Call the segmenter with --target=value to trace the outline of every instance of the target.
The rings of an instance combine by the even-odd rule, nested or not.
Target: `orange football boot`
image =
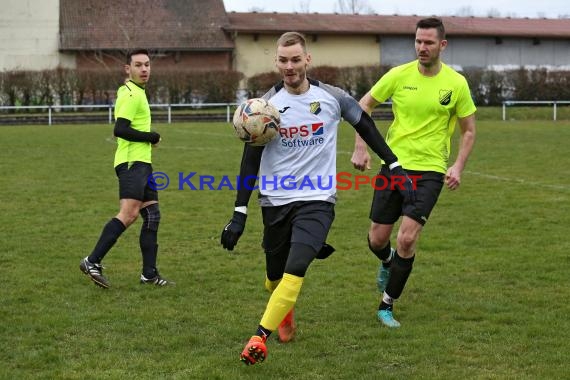
[[[294,309],[291,309],[285,317],[278,327],[279,341],[285,343],[290,341],[294,338],[296,331],[296,324],[294,320]]]
[[[240,356],[240,360],[247,365],[251,365],[263,362],[267,356],[267,349],[265,343],[266,339],[254,334],[246,345]]]

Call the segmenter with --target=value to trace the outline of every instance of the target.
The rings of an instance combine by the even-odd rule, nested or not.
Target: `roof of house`
[[[417,21],[428,16],[349,15],[345,14],[289,13],[242,13],[228,12],[229,23],[225,28],[228,32],[269,34],[296,31],[307,34],[364,34],[387,35],[409,35],[415,31],[415,26]],[[442,17],[448,35],[453,36],[529,37],[534,38],[570,38],[570,19],[540,19],[518,18],[464,17],[451,17]]]
[[[131,0],[127,1],[107,0],[60,0],[60,50],[121,50],[142,47],[152,49],[185,50],[230,50],[234,48],[234,44],[221,27],[228,25],[227,15],[222,0]]]
[[[308,34],[337,34],[410,35],[415,29],[415,24],[422,16],[359,15],[304,13],[226,13],[222,0],[131,0],[127,1],[107,0],[60,0],[60,50],[123,50],[139,47],[144,47],[155,50],[202,51],[231,51],[235,45],[229,33],[278,34],[293,30]],[[474,36],[548,38],[570,38],[570,19],[491,18],[487,17],[442,17],[448,36]]]

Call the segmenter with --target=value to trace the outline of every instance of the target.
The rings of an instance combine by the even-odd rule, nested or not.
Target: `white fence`
[[[108,105],[64,105],[50,106],[46,105],[42,106],[0,106],[0,112],[7,110],[15,110],[19,111],[28,110],[36,110],[42,113],[46,112],[46,120],[49,126],[54,123],[54,114],[68,110],[75,111],[89,109],[100,109],[104,111],[106,110],[107,120],[109,124],[113,123],[113,110],[114,104]],[[178,108],[190,108],[194,109],[213,108],[218,107],[225,110],[225,116],[226,122],[230,122],[232,116],[231,112],[231,108],[237,106],[237,103],[205,103],[201,104],[150,104],[151,109],[166,109],[167,113],[167,123],[172,123],[172,110]]]
[[[108,105],[64,105],[50,106],[46,105],[32,106],[0,106],[0,124],[29,124],[30,119],[37,123],[52,125],[60,121],[60,123],[74,121],[78,123],[101,123],[103,119],[111,125],[114,121],[113,112],[114,104]],[[166,110],[166,115],[153,113],[153,121],[172,123],[175,118],[179,121],[219,121],[224,120],[229,123],[233,118],[232,108],[238,107],[238,103],[192,103],[190,104],[150,104],[151,110]],[[375,119],[391,120],[393,117],[391,109],[391,102],[382,102],[373,115]],[[176,109],[193,109],[192,113],[173,113]],[[89,118],[87,112],[93,110],[99,111],[96,116]],[[19,112],[13,113],[6,113],[2,111],[14,110]],[[19,111],[37,111],[29,114]],[[198,113],[200,109],[205,110],[205,113]],[[220,110],[212,113],[212,109]],[[80,116],[83,110],[84,117]],[[27,120],[28,123],[22,122]]]
[[[510,101],[504,101],[502,104],[502,120],[506,122],[506,114],[508,106],[525,105],[552,105],[553,109],[553,120],[556,121],[557,119],[557,104],[570,104],[570,101],[514,101]]]

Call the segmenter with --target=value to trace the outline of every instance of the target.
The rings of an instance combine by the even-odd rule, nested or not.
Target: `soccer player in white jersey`
[[[337,129],[342,117],[349,122],[374,152],[388,164],[393,174],[401,176],[403,180],[399,188],[402,195],[408,202],[414,203],[415,192],[413,184],[378,131],[369,115],[362,110],[357,101],[341,89],[307,78],[306,73],[311,60],[303,35],[295,32],[287,32],[277,40],[276,66],[282,77],[282,81],[267,92],[263,97],[279,109],[281,117],[279,137],[262,147],[245,145],[241,163],[240,176],[245,181],[238,188],[233,216],[222,232],[221,241],[224,248],[233,250],[244,230],[247,214],[247,205],[257,179],[264,226],[263,246],[266,256],[266,277],[265,286],[271,295],[257,330],[245,347],[239,358],[247,365],[263,362],[267,354],[266,341],[272,332],[278,329],[280,340],[289,342],[296,332],[292,313],[308,267],[315,258],[325,258],[334,250],[324,242],[335,216]]]

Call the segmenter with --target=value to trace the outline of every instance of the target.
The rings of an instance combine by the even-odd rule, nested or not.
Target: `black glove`
[[[411,179],[408,176],[405,170],[401,166],[397,166],[390,170],[392,177],[396,177],[398,179],[392,179],[393,183],[402,196],[404,200],[404,204],[411,204],[415,203],[416,199],[416,191],[415,186]]]
[[[159,133],[152,131],[150,133],[150,141],[148,141],[152,144],[156,144],[160,141],[160,137],[161,138]]]
[[[326,243],[324,243],[322,247],[318,253],[316,257],[316,259],[325,259],[329,257],[335,250],[336,249],[332,246]]]
[[[242,234],[244,230],[247,217],[247,215],[238,211],[234,211],[232,219],[229,222],[224,228],[221,235],[221,243],[226,250],[232,251],[237,243]]]

